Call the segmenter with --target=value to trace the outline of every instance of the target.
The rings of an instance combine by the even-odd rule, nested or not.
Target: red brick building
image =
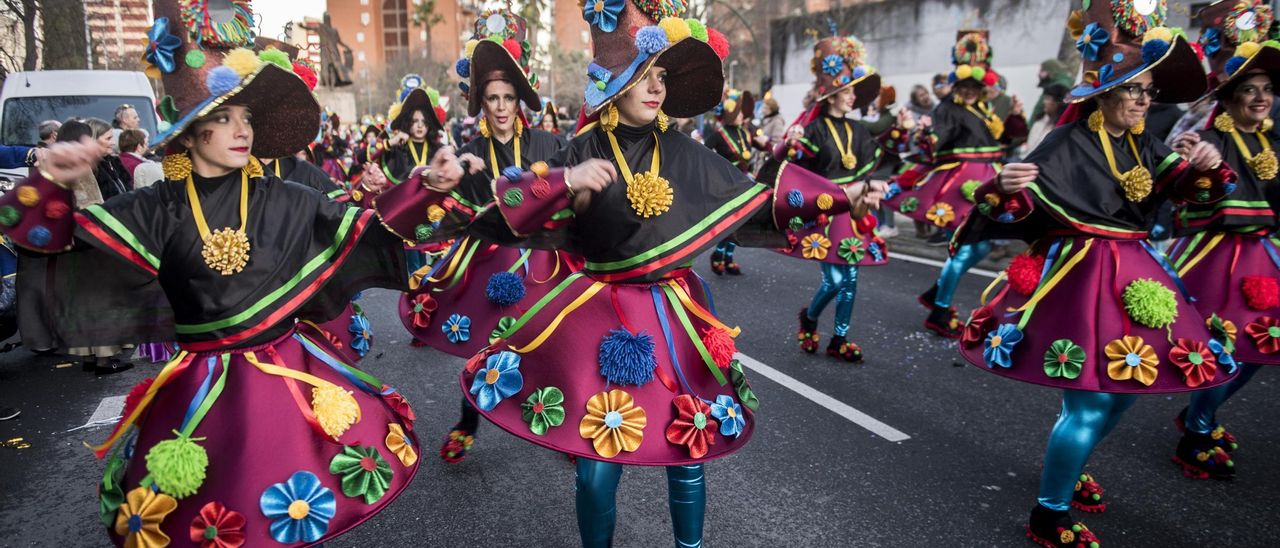
[[[147,42],[146,33],[151,24],[151,4],[149,0],[85,0],[84,5],[92,57],[92,68],[99,69],[132,70],[141,70],[141,58]]]

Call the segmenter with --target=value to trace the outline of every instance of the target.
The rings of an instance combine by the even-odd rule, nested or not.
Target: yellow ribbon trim
[[[428,145],[424,140],[421,158],[418,152],[413,145],[413,141],[411,140],[406,142],[414,161],[416,167],[426,166],[426,154],[428,150]]]
[[[684,308],[692,313],[706,323],[723,330],[729,333],[731,337],[737,337],[741,331],[740,327],[736,327],[730,328],[709,312],[695,302],[681,286],[673,280],[669,280],[665,284],[673,289]]]
[[[613,132],[610,131],[606,133],[611,145],[612,151],[622,174],[625,182],[630,185],[633,181],[634,177],[628,165],[625,157]],[[653,134],[655,144],[655,148],[652,154],[651,164],[649,172],[656,176],[658,174],[660,166],[660,143],[656,134]]]
[[[560,252],[558,249],[554,251],[554,270],[545,280],[538,280],[534,275],[530,274],[531,279],[537,284],[541,284],[546,283],[558,277],[560,270],[561,257],[560,256]]]
[[[1203,246],[1195,256],[1178,270],[1178,276],[1184,276],[1211,252],[1221,241],[1225,237],[1225,233],[1217,233]]]
[[[1239,132],[1233,123],[1230,133],[1237,146],[1240,150],[1246,161],[1253,161],[1255,154],[1250,153]],[[1262,147],[1260,154],[1272,150],[1271,146],[1263,131],[1259,131],[1254,134],[1259,140]]]
[[[1099,129],[1097,133],[1109,166],[1114,178],[1120,181],[1124,179],[1124,174],[1120,172],[1116,164],[1115,157],[1110,144],[1110,140],[1104,129]],[[1131,132],[1126,132],[1126,137],[1131,150],[1134,156],[1137,167],[1146,170],[1145,166],[1143,165]]]
[[[137,418],[146,410],[157,392],[167,383],[174,372],[181,365],[194,357],[184,350],[172,357],[149,387],[131,414],[123,419],[123,423],[116,430],[104,443],[90,448],[96,452],[103,452],[115,444],[122,435],[128,431],[129,427],[135,423]]]
[[[493,143],[494,139],[491,137],[488,139],[489,143],[489,156],[493,178],[495,180],[500,177],[500,172],[496,158],[495,148]],[[521,145],[519,135],[513,137],[514,141],[513,147],[514,149],[515,167],[521,168]]]
[[[1090,238],[1085,241],[1085,245],[1074,255],[1063,266],[1048,282],[1041,285],[1041,286],[1027,303],[1017,309],[1008,309],[1009,312],[1024,312],[1039,303],[1078,263],[1082,261],[1089,251],[1095,239]]]
[[[524,354],[537,349],[558,327],[561,322],[570,314],[586,302],[607,285],[606,283],[597,281],[585,290],[580,296],[559,312],[550,324],[533,340],[528,344],[522,347],[512,347],[511,350],[517,353]]]
[[[211,236],[211,232],[207,224],[194,184],[192,176],[188,173],[186,184],[186,190],[193,213],[194,220],[197,226],[202,241],[207,241]],[[241,222],[238,232],[244,233],[247,225],[248,194],[248,171],[241,169],[242,177],[239,210]]]
[[[466,255],[465,250],[468,246],[474,246],[478,244],[478,241],[472,241],[468,235],[457,248],[454,253],[444,271],[438,274],[438,277],[427,278],[428,283],[439,283],[449,278],[453,275],[464,255]]]
[[[998,285],[1002,281],[1006,278],[1006,271],[1001,271],[998,275],[982,292],[980,298],[980,306],[984,306],[988,304],[990,294]]]
[[[411,274],[409,280],[409,286],[410,290],[417,290],[421,285],[423,280],[433,265],[425,265]]]
[[[853,169],[853,167],[843,163],[849,158],[856,158],[852,151],[852,131],[848,121],[843,122],[846,133],[846,143],[842,146],[839,139],[839,135],[830,119],[822,118],[831,133],[837,149],[841,157],[842,165],[847,169]]]
[[[262,372],[269,375],[291,378],[308,384],[316,388],[333,387],[341,389],[337,385],[333,383],[310,374],[276,365],[261,363],[254,352],[247,352],[243,354],[248,361]]]

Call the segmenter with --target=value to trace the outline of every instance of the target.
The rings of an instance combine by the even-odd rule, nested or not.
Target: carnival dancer
[[[755,107],[754,98],[750,91],[726,88],[723,99],[714,110],[718,123],[714,130],[709,132],[704,141],[705,145],[749,175],[751,174],[752,148],[764,150],[767,141],[763,138],[752,138],[748,123]],[[710,257],[711,267],[714,274],[741,275],[740,265],[734,259],[734,251],[738,245],[727,237],[718,243]]]
[[[410,74],[402,78],[398,101],[392,104],[388,112],[388,126],[391,132],[378,159],[383,175],[352,188],[352,198],[367,205],[385,189],[399,184],[408,178],[413,170],[426,167],[433,156],[446,142],[443,128],[447,118],[446,112],[441,105],[439,93],[434,88],[424,85],[422,76]],[[416,272],[429,264],[427,252],[434,249],[409,238],[405,243],[406,265],[410,273]]]
[[[1238,186],[1228,199],[1209,205],[1187,204],[1175,213],[1176,242],[1169,255],[1205,320],[1240,366],[1241,373],[1231,382],[1191,394],[1190,403],[1174,420],[1183,434],[1173,458],[1189,478],[1232,478],[1235,460],[1222,458],[1237,449],[1236,437],[1216,422],[1215,411],[1250,379],[1262,365],[1280,365],[1280,311],[1280,291],[1276,283],[1280,262],[1276,237],[1278,203],[1271,189],[1278,183],[1270,113],[1274,102],[1274,83],[1280,80],[1280,45],[1267,39],[1274,18],[1271,7],[1254,0],[1224,0],[1203,8],[1198,19],[1206,24],[1200,36],[1217,87],[1209,94],[1218,100],[1208,128],[1175,137],[1174,149],[1186,149],[1206,141],[1221,150],[1225,162],[1238,174]]]
[[[398,239],[384,227],[423,219],[427,204],[410,196],[387,196],[373,211],[333,201],[317,191],[264,174],[254,156],[281,157],[304,147],[315,135],[321,109],[280,50],[252,51],[252,11],[246,2],[233,3],[232,18],[210,27],[211,14],[184,1],[157,2],[146,58],[159,72],[169,93],[160,102],[163,121],[155,145],[169,150],[164,162],[166,180],[76,212],[69,211],[71,193],[62,186],[88,171],[92,145],[67,143],[51,147],[40,171],[0,199],[4,233],[20,246],[57,256],[60,268],[47,281],[61,335],[75,342],[177,340],[182,350],[157,375],[131,390],[120,422],[95,453],[108,459],[100,488],[100,516],[114,543],[128,546],[317,544],[346,532],[386,507],[410,482],[418,466],[412,411],[401,395],[376,378],[339,360],[328,342],[295,330],[294,318],[331,317],[365,287],[397,288],[404,280]],[[442,165],[433,178],[455,181],[462,173]]]
[[[766,176],[777,183],[777,194],[793,199],[771,200],[774,192],[669,125],[669,117],[692,117],[717,105],[723,85],[722,59],[729,51],[724,36],[695,20],[680,20],[677,6],[647,2],[624,2],[583,11],[591,26],[595,59],[589,66],[584,115],[592,121],[551,164],[572,166],[558,170],[534,163],[520,178],[502,177],[495,181],[496,205],[471,224],[571,246],[586,258],[585,269],[567,278],[471,360],[459,379],[470,400],[487,418],[505,430],[538,445],[577,457],[577,507],[579,531],[585,547],[607,546],[612,540],[616,515],[615,496],[623,464],[666,466],[675,539],[680,546],[700,546],[706,493],[702,464],[744,447],[754,427],[752,410],[757,401],[733,356],[735,332],[713,314],[706,293],[690,266],[698,255],[750,221],[773,236],[765,245],[780,245],[775,226],[793,217],[814,218],[828,202],[831,215],[856,207],[863,212],[879,200],[881,189],[856,184],[845,189],[789,163],[779,163]],[[452,188],[432,183],[441,202]]]
[[[322,113],[322,123],[319,141],[313,143],[312,154],[317,164],[335,184],[344,184],[348,179],[347,168],[345,163],[345,156],[349,148],[349,143],[341,134],[341,120],[337,113],[327,110]]]
[[[902,173],[891,188],[889,202],[905,215],[917,221],[927,222],[948,233],[955,230],[974,205],[974,190],[995,175],[1005,154],[1004,144],[1026,137],[1026,124],[1020,113],[1002,119],[985,99],[985,89],[998,85],[999,77],[991,65],[992,55],[988,30],[961,30],[952,52],[952,63],[956,66],[947,79],[953,91],[941,100],[930,116],[924,116],[916,125],[915,142],[921,153],[918,163]],[[919,302],[930,311],[923,325],[943,337],[956,338],[960,337],[960,324],[951,300],[961,277],[991,251],[990,241],[958,246],[943,267],[937,281],[919,297]]]
[[[563,135],[560,125],[560,121],[558,113],[558,108],[551,99],[542,96],[541,101],[541,109],[537,111],[536,115],[533,120],[532,127],[545,131],[557,137],[562,147],[567,144],[567,140]]]
[[[815,46],[812,67],[815,78],[815,103],[800,119],[788,139],[785,153],[796,163],[842,186],[865,183],[880,161],[881,151],[879,143],[862,124],[846,118],[847,114],[872,103],[880,92],[880,75],[865,62],[865,47],[856,37],[838,35],[821,39]],[[832,300],[836,301],[833,333],[825,352],[848,362],[862,361],[863,353],[859,345],[847,339],[856,294],[858,266],[882,265],[888,261],[886,242],[875,233],[876,221],[873,215],[854,218],[847,214],[830,213],[809,220],[789,219],[786,227],[789,246],[782,250],[786,255],[821,262],[822,281],[807,307],[800,309],[798,339],[804,352],[813,353],[819,347],[818,317]],[[796,135],[798,127],[803,127],[802,134]]]
[[[418,342],[461,358],[474,355],[555,287],[581,267],[581,260],[566,252],[501,245],[505,242],[482,236],[462,236],[431,266],[412,275],[412,290],[401,298],[399,309],[402,322]],[[464,49],[471,54],[456,63],[457,74],[468,80],[460,83],[468,102],[468,116],[481,116],[479,125],[482,136],[459,149],[459,157],[482,169],[451,192],[455,215],[446,221],[443,207],[427,211],[429,220],[453,224],[464,211],[467,219],[493,205],[494,195],[491,183],[505,172],[516,174],[538,162],[550,160],[560,148],[561,140],[547,132],[527,126],[519,104],[536,106],[541,103],[535,88],[536,75],[529,70],[530,54],[519,45],[526,40],[526,20],[506,9],[482,11],[475,24],[475,32]],[[446,437],[439,454],[447,463],[462,461],[473,443],[480,415],[463,399],[461,417]],[[416,239],[427,242],[440,225],[425,225]]]
[[[1027,527],[1027,536],[1045,547],[1096,546],[1097,537],[1068,513],[1072,506],[1088,511],[1103,511],[1102,490],[1083,469],[1096,444],[1112,430],[1138,394],[1167,393],[1211,388],[1230,381],[1235,367],[1221,337],[1216,339],[1168,262],[1145,239],[1161,203],[1168,199],[1205,204],[1221,200],[1235,184],[1235,176],[1210,142],[1183,148],[1183,158],[1143,130],[1143,117],[1153,100],[1179,104],[1197,99],[1206,87],[1198,59],[1182,33],[1164,27],[1164,2],[1098,2],[1072,17],[1084,63],[1084,80],[1067,95],[1071,105],[1062,122],[1023,163],[1012,164],[975,191],[978,206],[957,234],[953,246],[994,238],[1020,238],[1032,244],[1028,253],[1015,258],[1001,278],[1009,282],[996,293],[999,278],[984,293],[983,304],[970,315],[961,340],[961,353],[974,366],[1012,379],[1064,389],[1062,410],[1048,440],[1038,499]]]

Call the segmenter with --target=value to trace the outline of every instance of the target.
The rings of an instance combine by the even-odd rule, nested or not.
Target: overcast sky
[[[260,28],[263,35],[272,38],[278,38],[282,35],[283,27],[287,22],[301,19],[307,16],[318,18],[322,16],[326,8],[326,0],[258,0],[252,4],[260,19],[261,24]]]

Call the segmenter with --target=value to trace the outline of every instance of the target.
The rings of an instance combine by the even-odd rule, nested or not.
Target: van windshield
[[[39,142],[38,127],[41,122],[48,120],[64,121],[71,117],[84,118],[95,117],[110,122],[117,107],[126,104],[133,105],[139,114],[140,126],[151,136],[156,136],[156,121],[151,98],[142,96],[46,96],[42,97],[14,97],[5,101],[0,132],[0,142],[6,145],[20,145],[31,146]]]

